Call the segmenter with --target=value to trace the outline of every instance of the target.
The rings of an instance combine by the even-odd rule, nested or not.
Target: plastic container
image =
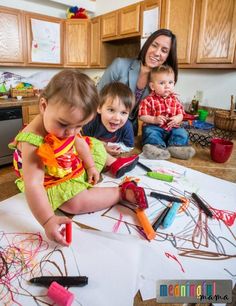
[[[208,111],[203,109],[199,109],[198,112],[199,116],[198,120],[203,121],[203,123],[206,119],[208,115]]]
[[[218,163],[223,163],[227,161],[231,155],[233,148],[233,142],[230,141],[222,138],[213,138],[211,141],[210,151],[211,157],[212,160]]]

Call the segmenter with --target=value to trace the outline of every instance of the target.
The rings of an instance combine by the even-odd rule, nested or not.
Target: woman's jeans
[[[144,125],[142,131],[142,143],[143,145],[148,144],[154,145],[161,148],[165,148],[171,146],[184,146],[188,145],[189,138],[188,135],[187,131],[183,128],[173,128],[169,131],[167,131],[160,127],[155,125]]]

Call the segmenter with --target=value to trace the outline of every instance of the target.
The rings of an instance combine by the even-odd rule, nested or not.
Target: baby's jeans
[[[154,145],[159,147],[161,148],[165,148],[171,146],[187,146],[188,144],[189,139],[187,131],[183,128],[173,128],[169,131],[167,131],[160,127],[155,125],[144,125],[142,131],[142,143],[143,145],[148,144]]]

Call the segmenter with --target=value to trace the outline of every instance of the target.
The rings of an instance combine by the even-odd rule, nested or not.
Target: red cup
[[[211,141],[210,151],[211,157],[212,160],[219,163],[223,163],[227,161],[229,158],[232,152],[233,148],[233,142],[230,141],[222,138],[213,138]]]

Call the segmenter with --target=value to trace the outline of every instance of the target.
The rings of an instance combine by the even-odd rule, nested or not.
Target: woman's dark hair
[[[138,55],[138,60],[142,60],[141,61],[145,66],[145,59],[147,51],[154,40],[159,36],[163,35],[171,38],[171,46],[169,54],[164,64],[166,64],[172,67],[174,71],[175,77],[175,82],[177,82],[178,76],[178,70],[177,51],[177,42],[176,37],[170,30],[166,29],[159,29],[150,35],[144,44]]]

